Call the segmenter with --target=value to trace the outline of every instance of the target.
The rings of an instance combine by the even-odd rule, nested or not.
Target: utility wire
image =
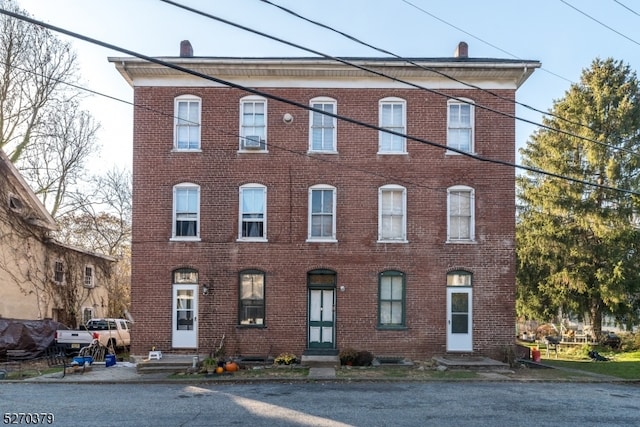
[[[375,75],[441,96],[446,98],[455,100],[462,103],[468,103],[468,101],[458,97],[454,96],[388,75],[382,72],[360,65],[356,64],[345,59],[326,54],[274,36],[265,33],[205,12],[176,2],[171,0],[158,0],[160,1],[188,11],[193,13],[243,30],[314,54],[325,58],[330,59]],[[475,107],[516,120],[518,120],[554,132],[582,140],[617,151],[621,151],[634,156],[640,156],[640,154],[626,148],[614,146],[598,140],[578,135],[565,130],[559,129],[511,114],[488,107],[481,104],[474,104]]]
[[[331,113],[276,95],[204,74],[161,59],[152,57],[68,30],[10,11],[0,8],[0,13],[75,38],[138,58],[153,63],[226,86],[306,110],[315,112],[366,128],[402,137],[413,141],[459,154],[480,161],[513,168],[521,169],[535,174],[539,174],[602,189],[640,196],[640,192],[608,186],[562,175],[523,165],[520,165],[503,160],[489,158],[444,145],[425,139],[412,136],[357,120],[352,118]]]
[[[516,55],[497,46],[487,41],[482,39],[467,31],[450,23],[407,0],[399,0],[406,4],[431,17],[477,40],[516,59],[521,59]],[[566,81],[570,83],[574,83],[573,81],[567,78],[541,67],[540,69],[554,76]]]
[[[630,41],[635,44],[640,46],[640,42],[637,41],[616,30],[615,29],[600,21],[592,16],[581,10],[564,0],[559,1],[581,14],[597,23],[613,32]]]
[[[627,6],[621,2],[617,0],[613,0],[613,1],[629,11],[638,16],[640,16],[640,13],[639,13]]]
[[[551,112],[541,110],[529,105],[501,95],[491,90],[485,89],[473,84],[460,80],[437,69],[420,64],[408,58],[403,57],[384,49],[372,45],[344,32],[315,20],[305,17],[296,12],[275,3],[269,0],[258,0],[264,3],[270,5],[298,18],[307,22],[338,34],[350,40],[369,48],[404,61],[421,69],[435,73],[448,79],[466,86],[489,94],[501,100],[518,105],[535,112],[543,115],[550,116],[574,125],[590,129],[588,125],[567,119]]]

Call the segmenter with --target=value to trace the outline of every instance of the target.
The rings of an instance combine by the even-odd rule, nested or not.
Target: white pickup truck
[[[79,330],[64,330],[60,329],[55,332],[55,344],[61,346],[69,353],[78,352],[81,348],[90,345],[95,338],[104,346],[111,348],[115,351],[116,348],[125,348],[130,346],[130,335],[131,323],[127,320],[106,318],[108,319],[91,319],[86,323],[85,327]]]

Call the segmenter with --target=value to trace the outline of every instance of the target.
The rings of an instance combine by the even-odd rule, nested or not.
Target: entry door
[[[333,289],[309,289],[309,333],[309,348],[334,348],[334,319],[335,293]]]
[[[173,285],[173,305],[172,328],[172,347],[177,348],[197,348],[197,307],[198,285],[193,284],[187,285],[181,284]]]
[[[472,335],[472,288],[465,288],[451,287],[447,289],[447,351],[456,351],[465,352],[473,350]]]

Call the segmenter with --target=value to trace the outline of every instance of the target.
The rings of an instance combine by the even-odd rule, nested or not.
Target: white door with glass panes
[[[335,295],[334,289],[309,289],[309,348],[334,348],[334,317]]]
[[[473,350],[472,335],[472,288],[468,287],[447,287],[447,351],[456,352],[469,352]]]
[[[173,304],[172,327],[172,347],[177,348],[197,348],[197,308],[198,284],[175,284],[173,287]]]

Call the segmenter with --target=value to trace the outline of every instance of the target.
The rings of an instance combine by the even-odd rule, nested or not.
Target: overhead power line
[[[621,2],[617,0],[613,0],[613,1],[629,11],[634,14],[638,16],[640,16],[640,13],[637,12]]]
[[[624,34],[620,32],[606,24],[590,15],[576,7],[564,0],[559,0],[564,4],[581,14],[597,23],[615,33],[637,45],[640,45],[640,42],[639,42]]]
[[[593,187],[640,196],[640,192],[627,189],[622,189],[562,175],[539,169],[502,160],[489,158],[440,144],[426,139],[408,135],[364,122],[348,117],[331,113],[276,95],[211,76],[202,73],[161,59],[152,57],[65,29],[10,11],[0,8],[0,13],[75,38],[116,51],[153,63],[226,86],[306,110],[315,112],[366,128],[398,136],[430,146],[457,153],[475,160],[528,171],[535,174],[539,174]]]
[[[258,0],[264,3],[277,8],[289,14],[307,22],[338,34],[352,41],[387,55],[393,56],[421,69],[432,72],[460,84],[489,94],[501,100],[518,105],[535,112],[546,116],[550,116],[571,124],[589,129],[588,125],[570,120],[548,111],[544,111],[529,105],[501,95],[495,92],[461,80],[437,69],[420,64],[408,58],[403,57],[387,50],[370,44],[342,31],[336,29],[328,25],[304,16],[292,10],[268,0]]]
[[[176,2],[171,0],[158,0],[160,1],[187,11],[234,27],[308,52],[361,70],[378,76],[444,97],[448,99],[452,99],[464,103],[468,103],[464,99],[451,95],[391,76],[379,71],[354,63],[343,58],[333,56],[265,33],[194,8]],[[540,128],[544,129],[588,142],[617,151],[621,151],[633,156],[640,156],[640,154],[622,147],[614,146],[601,141],[583,136],[561,129],[554,128],[550,126],[527,119],[489,107],[479,104],[474,104],[475,107],[506,117],[536,126]]]

